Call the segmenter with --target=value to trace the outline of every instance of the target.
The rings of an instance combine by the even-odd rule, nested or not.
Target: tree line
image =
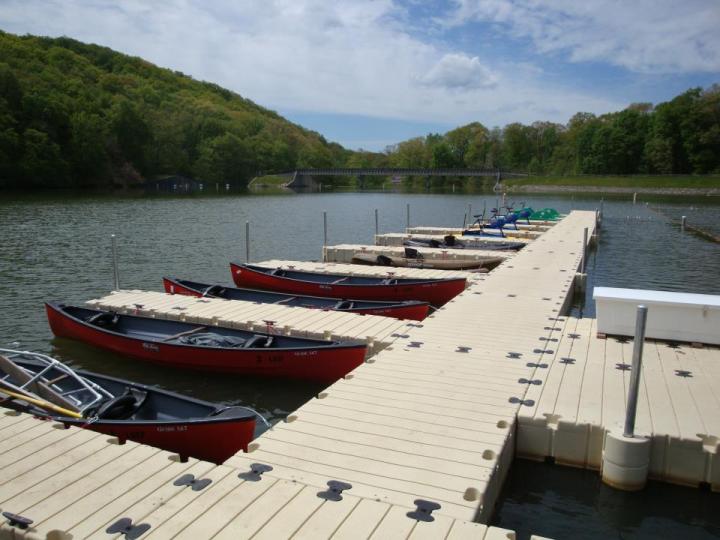
[[[513,123],[502,128],[488,128],[477,122],[457,128],[442,135],[434,134],[402,142],[387,149],[384,155],[355,155],[349,158],[355,162],[402,167],[457,167],[502,169],[535,174],[567,175],[704,174],[720,172],[720,85],[714,85],[706,89],[693,88],[669,101],[655,106],[648,103],[634,104],[622,111],[597,116],[590,113],[576,113],[566,125],[548,122],[537,122],[527,125]]]
[[[163,175],[180,175],[210,182],[243,184],[260,172],[282,172],[298,168],[367,167],[499,168],[534,174],[572,175],[581,174],[703,174],[720,172],[720,86],[692,89],[657,107],[647,103],[633,104],[624,110],[598,116],[588,113],[576,113],[566,125],[544,122],[488,128],[477,121],[447,132],[411,139],[386,148],[384,152],[351,151],[291,122],[231,91],[102,47],[64,38],[17,36],[0,31],[0,188],[77,187],[132,184]]]

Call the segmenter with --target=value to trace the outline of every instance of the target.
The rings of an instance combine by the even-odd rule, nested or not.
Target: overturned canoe
[[[465,289],[466,278],[427,279],[423,280],[394,277],[390,271],[387,278],[377,277],[353,276],[345,274],[330,274],[290,269],[270,268],[247,264],[230,263],[233,280],[238,286],[265,289],[298,294],[323,296],[337,298],[353,298],[369,300],[393,300],[397,301],[412,300],[425,301],[437,306],[443,305]]]
[[[5,376],[5,381],[30,390],[37,386],[45,387],[44,396],[52,402],[59,400],[63,406],[71,407],[83,414],[78,418],[47,411],[19,400],[3,403],[8,407],[25,412],[48,416],[68,426],[82,427],[101,433],[117,437],[121,443],[131,440],[180,454],[181,459],[192,457],[220,464],[241,450],[246,450],[254,437],[257,413],[245,407],[220,405],[192,398],[150,386],[81,370],[72,370],[77,377],[68,377],[64,364],[47,363],[45,356],[21,351],[0,350],[0,377]],[[58,397],[54,400],[48,393]],[[85,388],[80,381],[87,383]]]
[[[376,301],[295,295],[255,289],[236,288],[165,277],[163,281],[165,291],[171,294],[181,294],[201,297],[211,297],[260,303],[266,303],[289,306],[338,311],[359,314],[368,314],[395,318],[399,319],[422,320],[427,316],[429,309],[429,302],[411,301]]]
[[[377,255],[369,253],[355,253],[350,261],[354,264],[358,264],[382,266],[401,267],[428,269],[451,270],[470,270],[478,272],[486,272],[502,263],[505,259],[498,257],[487,258],[478,260],[474,259],[426,259],[413,248],[406,248],[406,256],[402,257],[385,255],[381,254]]]
[[[360,342],[347,342],[327,341],[255,332],[129,315],[78,307],[52,302],[45,305],[51,329],[56,336],[76,339],[98,347],[152,362],[173,367],[261,376],[271,376],[332,382],[342,377],[363,363],[367,346]]]
[[[452,235],[448,235],[442,241],[430,238],[421,238],[411,237],[403,241],[403,246],[410,247],[421,247],[443,249],[473,249],[491,251],[517,251],[523,248],[525,244],[516,242],[475,241],[472,245],[468,245],[463,242],[458,240]],[[448,238],[454,239],[448,243]]]

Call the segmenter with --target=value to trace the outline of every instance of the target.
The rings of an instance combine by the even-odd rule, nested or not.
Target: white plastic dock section
[[[702,343],[720,345],[720,296],[675,292],[601,287],[596,287],[593,294],[597,308],[597,330],[600,334],[634,336],[637,305],[642,304],[648,307],[646,337],[694,343]]]
[[[29,528],[23,530],[0,517],[0,540],[76,540],[90,538],[124,539],[126,532],[143,540],[174,538],[180,540],[217,539],[351,539],[430,539],[507,540],[515,537],[512,531],[453,519],[433,513],[431,523],[413,518],[414,505],[403,507],[379,500],[357,496],[350,490],[342,492],[340,500],[320,498],[319,493],[328,494],[328,486],[317,487],[277,476],[273,470],[256,475],[248,466],[216,465],[191,459],[183,464],[174,454],[131,442],[119,445],[117,439],[80,428],[63,429],[62,425],[9,411],[0,412],[0,506],[4,512],[20,515],[33,521]],[[185,475],[192,475],[193,484],[174,483]],[[127,520],[112,534],[106,531],[123,519]]]
[[[403,257],[405,252],[405,247],[348,244],[338,244],[340,245],[327,246],[323,248],[324,257],[327,262],[349,263],[355,254],[359,253]],[[466,249],[459,250],[423,247],[413,248],[417,250],[424,259],[431,261],[440,260],[463,260],[482,261],[497,258],[510,259],[515,253],[498,251]]]
[[[441,235],[450,235],[461,236],[464,229],[460,228],[436,227],[411,227],[406,229],[406,233],[410,234]],[[533,239],[542,235],[544,231],[532,229],[528,230],[522,229],[516,230],[510,226],[502,230],[506,238],[516,238]],[[500,232],[496,229],[486,229],[487,233],[501,237]]]
[[[535,376],[544,383],[533,387],[527,395],[534,403],[519,410],[517,452],[519,456],[534,459],[554,457],[557,463],[593,469],[601,468],[605,430],[623,425],[631,370],[633,339],[609,337],[604,340],[596,336],[596,319],[566,318],[560,331],[554,332],[553,354],[544,356],[542,369]],[[693,486],[708,483],[713,491],[720,490],[720,349],[714,347],[696,348],[647,340],[644,346],[635,433],[651,439],[649,477],[657,480]]]
[[[383,234],[375,235],[374,241],[377,246],[403,246],[403,242],[410,239],[429,240],[434,240],[443,241],[444,235],[437,234],[433,235],[427,234],[386,233],[385,233]],[[501,243],[508,242],[508,239],[499,237],[456,236],[457,241],[462,242],[467,248],[483,250],[481,246],[490,243]],[[518,242],[524,244],[528,243],[532,240],[524,239],[514,239],[513,242]],[[493,254],[499,252],[490,250]]]
[[[409,321],[372,315],[364,315],[298,307],[211,298],[204,298],[134,290],[136,291],[116,291],[104,297],[86,302],[89,307],[157,318],[209,325],[264,332],[268,331],[267,321],[273,321],[272,332],[292,336],[331,340],[358,340],[367,342],[369,355],[387,346],[410,328],[415,321]]]
[[[393,267],[394,268],[326,262],[314,262],[283,260],[273,259],[252,264],[264,267],[290,269],[335,274],[335,273],[359,276],[386,277],[389,271],[393,273],[394,277],[402,278],[423,279],[454,278],[459,277],[466,278],[469,285],[473,282],[481,281],[485,278],[484,274],[462,271],[454,271]]]
[[[519,409],[532,406],[525,396],[534,387],[539,367],[552,352],[550,340],[565,320],[558,316],[569,297],[582,253],[583,227],[594,228],[595,212],[574,212],[484,280],[475,283],[432,316],[413,327],[389,347],[314,398],[254,442],[250,453],[233,456],[229,463],[241,468],[257,463],[271,465],[277,477],[320,487],[330,478],[351,484],[354,495],[405,507],[414,505],[417,499],[432,501],[441,507],[432,513],[452,519],[488,521],[515,452],[515,420]]]

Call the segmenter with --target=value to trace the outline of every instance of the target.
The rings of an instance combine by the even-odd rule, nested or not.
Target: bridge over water
[[[527,173],[522,173],[498,169],[444,168],[333,168],[299,169],[285,174],[289,179],[286,187],[300,188],[316,187],[315,177],[330,176],[353,176],[358,178],[359,187],[364,187],[364,178],[370,176],[413,177],[424,177],[428,188],[431,177],[494,177],[498,184],[504,177],[520,177],[527,176]]]

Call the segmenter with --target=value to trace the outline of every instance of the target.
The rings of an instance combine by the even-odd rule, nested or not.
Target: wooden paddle
[[[32,396],[16,392],[9,390],[3,386],[0,386],[0,392],[12,397],[19,399],[38,406],[44,409],[62,414],[62,415],[74,418],[83,418],[82,414],[56,405]]]

